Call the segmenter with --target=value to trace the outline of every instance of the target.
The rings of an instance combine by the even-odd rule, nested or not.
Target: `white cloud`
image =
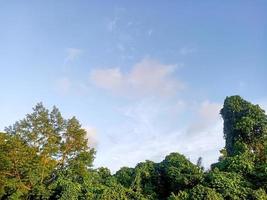
[[[153,100],[145,100],[124,108],[120,112],[127,120],[120,124],[110,128],[105,134],[109,136],[105,140],[99,141],[102,146],[109,146],[109,149],[100,148],[95,162],[96,166],[101,166],[103,163],[114,171],[118,170],[121,166],[129,166],[134,167],[137,163],[147,159],[159,162],[168,154],[172,152],[178,152],[187,156],[192,162],[196,162],[199,156],[203,157],[204,166],[208,168],[210,164],[216,162],[219,156],[219,151],[224,145],[222,121],[218,113],[220,108],[220,104],[207,101],[198,103],[192,110],[189,101],[187,107],[183,106],[186,105],[182,100],[178,102],[178,107],[182,106],[184,115],[189,112],[196,116],[194,122],[189,119],[184,120],[181,114],[174,116],[169,113],[168,105],[164,102],[156,102]],[[197,129],[198,122],[205,124]],[[190,132],[191,126],[197,128],[192,132]]]
[[[60,94],[64,95],[68,93],[69,93],[69,92],[71,88],[72,84],[69,78],[67,77],[62,77],[64,78],[60,78],[57,82],[57,89]]]
[[[114,13],[112,17],[108,18],[107,26],[107,30],[111,32],[115,31],[119,28],[118,26],[118,22],[121,21],[121,18],[125,19],[125,17],[126,9],[122,7],[114,7],[113,10]],[[130,26],[133,23],[131,22],[126,23]]]
[[[118,17],[114,17],[113,19],[109,20],[108,24],[107,25],[107,29],[111,32],[112,32],[116,29],[117,25],[117,23],[119,19]]]
[[[85,126],[85,129],[87,133],[86,138],[87,136],[88,142],[88,146],[94,148],[98,147],[97,146],[97,142],[98,144],[97,138],[96,129],[90,126]]]
[[[220,104],[207,101],[205,101],[201,104],[198,114],[199,112],[200,117],[201,117],[206,120],[210,122],[211,122],[218,119],[219,117],[220,119],[220,114],[219,114],[222,107],[222,105]]]
[[[197,51],[198,50],[194,47],[184,47],[180,49],[179,52],[181,55],[186,56],[186,55],[191,54]]]
[[[222,119],[219,114],[222,107],[222,105],[214,102],[205,101],[198,105],[198,109],[194,111],[195,117],[187,128],[185,136],[186,144],[189,144],[190,148],[187,154],[191,156],[195,155],[202,156],[205,160],[205,167],[208,167],[219,158],[219,150],[223,148],[224,144],[223,135],[223,123]]]
[[[62,77],[57,80],[55,85],[56,91],[58,94],[63,95],[79,95],[79,96],[87,94],[89,89],[88,85],[83,82],[83,81],[71,79],[68,77]]]
[[[77,59],[83,52],[81,49],[75,48],[67,48],[66,50],[66,54],[67,54],[64,61],[65,64],[69,62],[71,62]]]
[[[109,90],[114,91],[118,91],[122,90],[122,87],[124,87],[124,78],[119,68],[112,68],[108,69],[103,69],[93,70],[90,75],[90,80],[98,87]]]
[[[178,65],[169,65],[163,64],[155,60],[149,59],[142,59],[139,63],[135,64],[129,72],[125,73],[119,68],[99,69],[91,71],[90,75],[90,79],[93,84],[98,87],[112,92],[118,94],[130,96],[170,96],[183,89],[184,89],[184,84],[176,79],[174,76],[174,73]]]
[[[187,103],[186,102],[182,100],[178,100],[174,105],[172,108],[172,110],[175,112],[179,112],[177,113],[184,111],[186,109],[187,105]]]
[[[195,118],[192,122],[188,129],[188,134],[194,134],[198,132],[206,130],[208,128],[210,128],[210,125],[217,124],[221,119],[219,114],[222,107],[222,105],[217,103],[212,103],[208,101],[204,101],[199,105],[199,109],[195,111]]]

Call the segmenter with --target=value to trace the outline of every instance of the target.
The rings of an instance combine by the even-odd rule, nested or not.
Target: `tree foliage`
[[[224,106],[221,111],[221,114],[224,120],[224,134],[226,141],[226,149],[229,156],[233,155],[234,151],[234,146],[237,141],[240,141],[248,146],[250,150],[254,151],[257,155],[258,158],[265,162],[266,162],[266,151],[267,129],[267,118],[265,114],[265,111],[261,109],[258,105],[254,105],[243,99],[239,96],[232,96],[226,98],[224,102]]]
[[[13,195],[17,198],[32,198],[32,196],[48,197],[51,193],[49,186],[52,182],[60,180],[60,175],[70,171],[72,179],[78,179],[87,173],[88,168],[92,166],[92,162],[94,157],[94,150],[89,148],[87,144],[86,132],[81,126],[78,120],[74,117],[67,120],[62,117],[58,109],[54,107],[51,112],[40,103],[33,108],[33,113],[29,114],[23,119],[17,122],[12,126],[6,128],[6,133],[2,134],[1,147],[1,161],[7,162],[1,168],[1,175],[5,181],[2,185],[2,196],[7,196],[11,199]]]
[[[201,157],[195,165],[183,155],[178,153],[172,153],[166,156],[164,160],[158,163],[147,161],[139,163],[133,168],[123,167],[114,174],[107,168],[102,167],[95,169],[92,164],[94,159],[95,151],[88,146],[86,132],[76,118],[64,119],[59,110],[54,106],[50,112],[40,103],[33,108],[33,112],[6,129],[4,133],[0,133],[0,199],[25,200],[33,200],[37,199],[48,200],[159,200],[220,200],[224,199],[231,200],[266,200],[267,182],[267,118],[264,111],[258,105],[254,105],[237,96],[226,97],[221,113],[224,123],[224,136],[226,140],[225,148],[221,150],[222,155],[217,163],[212,164],[210,170],[204,171]]]

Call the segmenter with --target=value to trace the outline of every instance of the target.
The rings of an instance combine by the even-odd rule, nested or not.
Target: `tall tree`
[[[264,110],[263,110],[257,105],[252,104],[246,101],[239,96],[233,96],[225,98],[224,105],[220,113],[222,115],[224,122],[224,136],[226,140],[226,150],[228,155],[231,156],[235,154],[235,150],[234,146],[237,141],[244,143],[248,146],[251,151],[255,152],[258,158],[262,160],[262,161],[266,161],[266,151],[267,129],[267,118]]]
[[[54,106],[51,112],[44,107],[42,103],[38,103],[33,109],[33,113],[27,114],[25,118],[17,122],[12,126],[6,128],[6,135],[11,137],[13,142],[18,143],[17,148],[21,148],[21,149],[14,151],[14,158],[19,157],[24,161],[20,163],[30,161],[27,163],[21,165],[17,172],[17,177],[27,176],[23,180],[27,190],[35,195],[45,196],[46,188],[58,175],[65,171],[71,171],[73,177],[81,176],[86,173],[87,169],[92,166],[94,155],[94,150],[88,147],[88,142],[86,136],[86,131],[81,126],[78,120],[74,117],[68,120],[63,118],[59,110]],[[15,147],[11,147],[5,152],[9,153]],[[28,158],[36,158],[31,166],[32,161]],[[28,153],[29,154],[23,153],[26,149]],[[29,171],[32,172],[28,174],[24,171]],[[29,167],[29,169],[25,169],[25,167]]]

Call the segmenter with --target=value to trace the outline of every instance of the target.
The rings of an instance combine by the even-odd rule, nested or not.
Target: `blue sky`
[[[224,146],[222,127],[222,121],[219,115],[219,111],[226,96],[237,94],[266,108],[267,104],[267,81],[266,77],[267,71],[267,2],[262,0],[246,1],[208,1],[110,1],[106,2],[77,0],[39,1],[0,1],[0,86],[1,90],[0,107],[0,130],[25,116],[37,102],[43,102],[49,109],[53,105],[58,106],[65,117],[77,116],[87,130],[90,143],[97,151],[95,166],[107,166],[114,171],[123,166],[133,166],[138,162],[148,159],[156,161],[162,160],[166,154],[175,151],[183,153],[194,162],[201,156],[206,167],[218,158],[220,149]]]

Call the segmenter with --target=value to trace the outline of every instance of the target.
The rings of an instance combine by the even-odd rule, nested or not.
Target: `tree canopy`
[[[210,169],[205,171],[201,165],[201,157],[196,164],[189,161],[184,155],[177,153],[172,153],[166,156],[164,160],[158,163],[147,161],[139,163],[133,168],[123,167],[113,175],[107,167],[93,168],[93,162],[95,154],[95,149],[89,147],[86,131],[75,117],[64,119],[59,110],[55,107],[50,111],[44,107],[42,103],[38,103],[31,114],[27,114],[25,118],[6,128],[4,132],[0,133],[0,199],[10,199],[14,200],[27,199],[32,200],[36,199],[49,200],[57,199],[62,200],[166,200],[220,200],[224,199],[231,200],[267,200],[267,118],[264,110],[258,106],[246,101],[239,96],[226,97],[221,113],[224,123],[224,135],[226,142],[225,148],[221,150],[222,154],[217,163],[212,164]]]

